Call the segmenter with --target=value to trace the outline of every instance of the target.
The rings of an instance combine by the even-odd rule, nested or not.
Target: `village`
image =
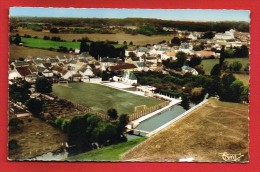
[[[232,29],[222,32],[210,31],[204,32],[181,30],[169,27],[163,27],[163,31],[172,33],[167,40],[162,40],[155,44],[134,44],[135,40],[129,41],[118,41],[116,46],[120,46],[120,57],[103,56],[101,51],[92,56],[91,45],[99,41],[90,41],[87,49],[82,48],[85,37],[80,40],[80,47],[72,48],[62,55],[48,55],[42,54],[17,57],[9,60],[9,125],[10,129],[9,136],[16,139],[9,140],[9,144],[14,145],[9,151],[11,159],[32,159],[47,153],[76,146],[85,148],[83,152],[101,148],[135,138],[141,137],[151,137],[178,120],[207,103],[208,96],[227,101],[248,104],[248,94],[242,92],[249,89],[240,82],[240,90],[237,98],[223,93],[229,92],[230,85],[237,80],[232,74],[241,77],[247,76],[249,71],[248,66],[241,65],[237,70],[233,64],[241,62],[236,61],[229,63],[224,60],[234,57],[245,58],[248,54],[250,43],[250,36],[248,32],[242,32]],[[99,124],[106,127],[110,133],[106,132],[106,129],[98,128],[97,136],[93,136],[94,140],[79,141],[76,132],[80,135],[79,131],[72,133],[72,121],[82,118],[93,118],[87,115],[94,115]],[[173,112],[177,106],[176,116],[154,126],[155,128],[143,129],[141,124],[160,115],[167,115],[167,111]],[[32,130],[28,129],[21,129],[26,125],[31,126],[33,121],[45,125],[51,132],[51,127],[55,127],[55,132],[47,134],[36,127]],[[13,34],[11,38],[12,46],[28,48],[26,43],[22,40],[28,36]],[[47,140],[51,137],[55,138],[53,146],[37,146],[37,139],[40,138],[44,144],[49,145]],[[228,87],[218,88],[218,84],[224,82],[223,77],[231,78]],[[137,30],[137,26],[110,26],[109,28]],[[202,63],[211,60],[216,60],[214,64],[206,70]],[[113,46],[115,41],[108,40],[100,43]],[[34,148],[26,145],[27,137],[31,137],[30,144],[34,143]],[[108,139],[100,140],[100,136]],[[22,134],[28,132],[28,136]],[[219,92],[220,88],[225,91]],[[114,126],[113,130],[109,127]],[[84,147],[83,143],[88,146]],[[111,133],[118,133],[113,135]]]

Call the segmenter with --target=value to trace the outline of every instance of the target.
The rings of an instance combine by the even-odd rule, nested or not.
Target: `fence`
[[[148,114],[153,112],[166,106],[169,105],[170,102],[169,101],[165,101],[157,105],[147,108],[146,109],[139,112],[135,112],[135,113],[129,115],[129,120],[132,121]]]
[[[105,121],[109,120],[109,116],[96,111],[92,109],[76,103],[73,103],[74,107],[80,111],[84,112],[85,113],[90,113],[94,114],[99,117],[103,120]]]

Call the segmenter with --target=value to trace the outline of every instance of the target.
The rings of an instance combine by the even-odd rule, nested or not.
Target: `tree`
[[[8,142],[8,147],[9,151],[12,151],[18,149],[20,147],[17,140],[13,139]]]
[[[39,77],[39,79],[38,77],[35,83],[35,88],[37,92],[42,93],[51,93],[52,91],[52,84],[47,78],[43,77]]]
[[[25,123],[21,120],[17,118],[13,118],[9,120],[8,126],[11,127],[13,127],[16,131],[18,129],[20,124],[24,124]]]
[[[205,32],[202,37],[202,39],[210,39],[214,38],[215,34],[213,32],[209,31],[210,32]]]
[[[232,71],[236,72],[240,71],[242,67],[242,63],[238,61],[234,61],[230,66],[230,71]]]
[[[43,102],[40,100],[33,98],[31,99],[29,99],[25,104],[30,112],[35,116],[38,117],[43,110]]]
[[[241,95],[243,91],[244,87],[243,82],[239,80],[235,80],[235,82],[234,80],[230,86],[231,94],[229,95],[233,98],[232,99],[231,98],[232,102],[241,102]]]
[[[14,44],[19,45],[21,42],[21,38],[19,34],[16,34],[15,39],[14,38],[13,43],[16,43]]]
[[[80,44],[80,53],[87,52],[89,51],[89,47],[88,44],[87,44],[85,39],[83,39]]]
[[[186,59],[186,54],[183,52],[179,52],[176,54],[177,60],[177,68],[181,68],[185,63]]]
[[[249,50],[247,46],[243,45],[239,48],[236,48],[235,51],[235,56],[240,57],[248,57],[249,53]]]
[[[181,42],[180,38],[176,37],[174,37],[171,41],[172,44],[178,46],[180,46]]]
[[[241,94],[241,101],[244,101],[248,103],[249,101],[249,87],[248,86],[244,86],[243,89],[242,93]]]
[[[101,78],[102,76],[102,81],[108,81],[110,77],[109,73],[106,71],[102,71],[102,72],[101,76],[102,74]]]
[[[198,57],[194,56],[195,57],[192,57],[188,63],[189,66],[193,68],[198,65],[200,65],[202,60],[200,59],[202,58]]]
[[[59,30],[56,28],[51,28],[50,31],[50,33],[59,33]]]
[[[111,120],[116,120],[118,118],[118,114],[116,109],[112,108],[111,108],[109,109],[108,109],[107,113]]]
[[[226,56],[224,49],[224,47],[222,47],[220,54],[219,64],[221,68],[222,67],[225,60],[225,56]]]
[[[219,64],[215,64],[217,65],[214,65],[211,71],[211,76],[220,76],[221,74],[221,69]]]

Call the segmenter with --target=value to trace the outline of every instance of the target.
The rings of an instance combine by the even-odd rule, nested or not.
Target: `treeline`
[[[128,25],[134,26],[151,25],[157,27],[168,27],[175,28],[179,30],[197,31],[201,32],[214,31],[219,32],[223,32],[231,29],[235,29],[242,32],[249,32],[249,23],[245,22],[225,21],[226,22],[202,22],[180,21],[176,21],[156,19],[144,18],[127,18],[121,19],[99,18],[52,18],[30,17],[10,17],[10,26],[15,27],[20,26],[26,22],[37,23],[41,23],[41,26],[46,26],[46,27],[50,25],[54,26],[71,27],[82,27],[89,26],[93,27],[116,26],[130,26]]]

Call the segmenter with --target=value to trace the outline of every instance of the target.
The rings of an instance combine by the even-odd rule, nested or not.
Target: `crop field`
[[[145,97],[119,90],[104,86],[99,84],[87,83],[70,83],[68,87],[63,86],[57,84],[53,85],[53,94],[79,104],[83,105],[101,113],[106,114],[108,109],[115,108],[118,112],[118,114],[130,114],[134,112],[134,107],[140,105],[145,105],[149,107],[159,104],[161,101],[157,99],[153,98]]]
[[[9,46],[9,60],[15,60],[21,58],[19,57],[25,58],[29,57],[44,56],[48,56],[53,57],[57,55],[60,56],[67,55],[69,54],[54,51],[50,51],[42,49],[34,48],[30,48],[22,46],[10,45]]]
[[[72,41],[73,39],[77,40],[87,36],[90,40],[95,41],[104,41],[108,40],[113,41],[118,41],[120,45],[121,44],[125,41],[128,43],[132,41],[134,45],[138,45],[155,44],[164,40],[168,41],[172,39],[174,35],[158,35],[148,36],[137,34],[139,35],[134,35],[122,33],[110,34],[96,34],[98,33],[92,34],[72,34],[60,33],[56,34],[48,32],[43,31],[41,32],[34,31],[29,29],[20,29],[22,28],[18,29],[18,33],[22,36],[26,34],[28,35],[35,36],[39,36],[37,37],[42,38],[45,36],[53,37],[54,36],[58,36],[62,39],[68,41]]]
[[[205,73],[209,75],[214,65],[219,63],[219,59],[207,59],[205,60],[206,59],[202,60],[202,64],[205,71]],[[232,62],[237,61],[241,62],[242,66],[241,71],[243,71],[245,66],[249,63],[249,58],[227,58],[229,59],[225,59],[226,62],[227,60],[229,64],[234,63]],[[249,81],[249,75],[247,74],[234,74],[235,77],[239,79],[246,85],[248,85]]]
[[[179,121],[172,124],[160,132],[151,137],[144,142],[124,154],[121,160],[134,161],[178,161],[183,158],[193,158],[194,161],[199,162],[225,162],[221,154],[225,152],[229,154],[241,154],[241,159],[236,160],[239,162],[247,162],[249,158],[248,153],[249,140],[248,135],[248,106],[246,105],[234,103],[222,102],[212,98],[202,106]]]
[[[66,135],[60,130],[46,123],[40,119],[39,118],[31,117],[31,122],[27,121],[29,120],[25,118],[23,120],[24,124],[22,125],[21,125],[20,129],[15,132],[9,132],[9,140],[10,140],[14,139],[18,141],[18,145],[20,146],[16,152],[12,154],[12,151],[9,151],[9,159],[16,160],[21,159],[19,160],[26,159],[47,153],[53,151],[65,146],[66,139]],[[63,146],[62,145],[63,142]]]

